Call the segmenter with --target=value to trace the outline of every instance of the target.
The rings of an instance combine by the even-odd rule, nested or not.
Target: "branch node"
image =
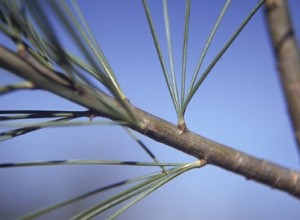
[[[200,159],[196,162],[198,162],[198,168],[200,168],[206,165],[207,164],[207,160],[205,159]]]
[[[276,188],[276,187],[279,183],[281,179],[279,175],[271,186],[272,188]]]
[[[184,133],[185,132],[187,128],[185,122],[180,123],[180,121],[177,126],[180,131],[181,131],[180,134]]]
[[[88,116],[90,123],[93,119],[93,118],[97,117],[97,114],[95,112],[91,111],[88,112]]]
[[[148,132],[150,125],[150,121],[148,119],[145,118],[141,121],[143,121],[141,124],[141,129],[142,133],[146,135]]]
[[[278,5],[275,0],[267,0],[265,3],[266,12],[269,12],[277,8],[278,6]]]
[[[292,184],[294,188],[297,188],[297,182],[299,182],[299,173],[296,172],[292,170],[290,172]]]
[[[240,166],[243,161],[243,159],[240,152],[237,152],[236,158],[236,162],[237,161],[234,169],[238,170]]]
[[[18,43],[17,44],[17,52],[20,56],[24,58],[27,54],[26,48],[24,44],[20,42]]]
[[[293,81],[295,82],[291,82],[287,87],[288,90],[295,94],[295,95],[300,97],[300,81]]]

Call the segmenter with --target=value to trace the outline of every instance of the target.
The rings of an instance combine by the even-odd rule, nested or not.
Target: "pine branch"
[[[277,65],[281,79],[283,88],[286,98],[290,115],[294,128],[296,139],[300,153],[300,83],[300,54],[299,50],[292,25],[290,19],[287,1],[281,0],[267,0],[265,6],[265,13],[267,21],[273,48],[274,48],[274,53],[276,57]]]
[[[196,157],[197,158],[206,160],[206,163],[218,166],[244,176],[248,179],[252,179],[256,181],[289,193],[294,196],[300,198],[300,173],[254,157],[241,152],[234,149],[207,139],[199,135],[188,130],[181,131],[177,126],[166,121],[141,110],[128,103],[128,106],[135,117],[136,122],[128,122],[128,126],[137,131],[157,141]],[[118,102],[113,98],[85,84],[78,82],[73,85],[70,78],[59,78],[56,72],[46,68],[39,63],[25,57],[8,49],[0,45],[0,66],[21,77],[33,83],[38,88],[49,91],[94,111],[97,114],[115,120],[120,120],[104,103],[109,103],[109,106],[119,110],[120,114],[127,114],[126,109],[122,108]]]

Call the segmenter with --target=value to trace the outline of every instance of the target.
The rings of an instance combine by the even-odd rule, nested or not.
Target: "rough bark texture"
[[[283,0],[267,0],[265,4],[265,11],[267,23],[269,28],[270,36],[271,37],[278,68],[288,106],[288,108],[294,128],[295,134],[300,154],[300,55],[299,50],[292,26],[288,9],[287,1]]]
[[[136,122],[128,125],[131,128],[155,140],[201,159],[205,159],[208,164],[213,164],[236,173],[244,176],[248,179],[252,179],[259,182],[287,192],[296,197],[300,198],[300,173],[251,156],[226,146],[207,139],[188,130],[182,131],[177,126],[128,104],[132,112],[136,117]],[[34,83],[37,87],[51,92],[67,99],[94,111],[99,115],[107,117],[113,120],[120,120],[112,115],[101,100],[104,100],[116,108],[120,108],[118,102],[113,98],[90,87],[84,84],[79,83],[72,85],[70,80],[66,78],[62,78],[56,73],[42,66],[37,62],[20,55],[0,45],[0,66],[23,78]],[[126,114],[125,110],[119,109],[125,113]]]

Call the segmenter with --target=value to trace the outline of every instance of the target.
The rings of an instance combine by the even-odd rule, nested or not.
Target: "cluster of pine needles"
[[[2,0],[0,4],[0,31],[15,44],[18,52],[23,51],[40,63],[55,72],[59,77],[71,79],[72,83],[83,83],[94,89],[96,95],[98,91],[104,92],[116,99],[122,109],[116,108],[100,96],[100,100],[117,120],[113,121],[106,120],[94,122],[92,118],[98,115],[91,110],[81,111],[26,110],[0,110],[0,117],[1,127],[10,128],[0,133],[0,142],[48,127],[67,126],[77,126],[97,124],[122,126],[133,140],[149,155],[153,162],[96,160],[63,160],[11,163],[4,163],[0,164],[1,169],[24,167],[76,165],[146,166],[159,167],[157,172],[133,178],[110,184],[42,209],[26,215],[23,219],[33,219],[58,209],[111,189],[127,185],[127,189],[75,215],[72,219],[89,219],[116,205],[123,204],[109,219],[113,219],[130,207],[166,183],[183,173],[194,168],[198,168],[204,165],[201,160],[190,163],[161,163],[144,143],[126,125],[136,123],[134,115],[128,107],[126,95],[124,94],[113,70],[92,33],[77,2],[73,0],[68,2],[62,1]],[[232,35],[224,46],[205,69],[201,70],[202,64],[222,20],[230,4],[230,0],[226,1],[208,37],[196,66],[190,82],[187,82],[187,59],[191,0],[186,0],[183,32],[181,82],[177,84],[173,56],[171,28],[167,0],[162,1],[165,29],[167,42],[169,66],[165,61],[147,0],[141,0],[144,10],[169,93],[174,105],[178,120],[178,127],[182,129],[186,127],[184,116],[188,105],[196,92],[213,68],[241,31],[263,3],[263,0],[254,8]],[[60,25],[67,31],[80,52],[82,56],[76,56],[63,47],[59,37],[56,33],[49,17],[49,10],[58,20]],[[16,91],[37,89],[30,80],[13,84],[0,86],[0,95],[2,96]],[[39,123],[16,123],[20,121],[29,121],[33,119],[39,119]],[[11,130],[11,126],[18,127]],[[84,118],[88,120],[77,120]]]

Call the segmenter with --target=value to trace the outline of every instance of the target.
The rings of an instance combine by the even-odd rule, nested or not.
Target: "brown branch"
[[[300,55],[299,50],[290,19],[288,8],[287,1],[283,0],[267,0],[265,4],[265,13],[270,34],[270,38],[271,37],[278,68],[282,83],[283,88],[287,102],[290,115],[294,128],[296,139],[300,154]]]
[[[200,159],[205,159],[208,164],[213,164],[236,173],[244,176],[248,179],[252,179],[256,181],[287,192],[296,197],[300,198],[300,173],[263,160],[261,160],[226,146],[205,138],[188,130],[182,131],[177,126],[166,121],[141,110],[129,104],[129,107],[135,116],[138,122],[137,124],[129,124],[129,127],[157,141],[194,156]],[[65,81],[54,76],[55,73],[48,69],[47,74],[39,72],[43,70],[43,68],[35,66],[40,64],[33,65],[23,57],[1,46],[0,47],[0,66],[32,82],[40,88],[54,93],[76,103],[94,111],[99,114],[115,120],[103,104],[98,100],[97,95],[101,95],[103,99],[109,102],[117,108],[120,108],[119,104],[112,97],[100,92],[95,93],[94,89],[79,83],[75,87],[68,84],[68,80]],[[119,110],[124,112],[126,115],[126,110]],[[80,93],[78,90],[80,87]]]

